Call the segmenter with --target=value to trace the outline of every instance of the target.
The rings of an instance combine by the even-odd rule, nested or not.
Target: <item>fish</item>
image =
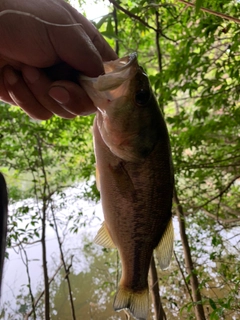
[[[104,217],[104,221],[95,238],[96,243],[107,248],[117,248],[120,257],[122,268],[122,274],[114,300],[113,307],[115,311],[127,310],[135,320],[147,320],[149,309],[149,299],[148,276],[150,263],[154,250],[160,266],[164,270],[169,266],[172,256],[174,240],[172,218],[172,202],[174,177],[169,136],[163,114],[154,95],[147,75],[143,69],[138,63],[137,54],[133,53],[122,58],[104,63],[105,74],[95,78],[90,78],[84,75],[80,77],[80,83],[93,102],[97,109],[93,125],[94,149],[96,159],[97,177],[97,183],[100,193]]]
[[[0,172],[0,296],[1,294],[1,287],[3,271],[4,260],[6,245],[7,226],[8,208],[8,196],[6,183],[3,175]]]

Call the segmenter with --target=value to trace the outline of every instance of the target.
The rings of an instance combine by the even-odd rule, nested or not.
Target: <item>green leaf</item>
[[[195,3],[195,12],[198,13],[199,12],[203,2],[203,0],[196,0]]]
[[[216,310],[217,308],[217,307],[214,301],[210,298],[209,299],[209,303],[213,310]]]

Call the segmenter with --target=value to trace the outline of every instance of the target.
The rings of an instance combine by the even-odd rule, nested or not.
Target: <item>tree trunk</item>
[[[192,296],[194,304],[194,308],[196,319],[197,320],[206,320],[203,307],[202,302],[201,294],[199,290],[199,284],[197,276],[195,272],[191,255],[191,251],[189,245],[185,227],[185,218],[182,206],[181,205],[178,198],[176,188],[174,188],[174,194],[173,199],[177,207],[176,210],[178,218],[180,231],[181,240],[183,245],[185,263],[187,272],[190,277],[191,288],[192,292]]]
[[[149,284],[151,292],[152,300],[154,307],[155,316],[155,320],[167,320],[166,315],[163,309],[160,296],[159,290],[158,277],[155,262],[154,257],[152,257],[149,271],[150,279]]]

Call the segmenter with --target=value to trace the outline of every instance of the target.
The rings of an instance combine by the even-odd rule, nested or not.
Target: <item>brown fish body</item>
[[[127,308],[136,319],[146,319],[148,310],[148,272],[153,251],[164,238],[167,244],[162,244],[166,249],[160,258],[160,264],[165,269],[168,265],[172,254],[171,215],[173,180],[173,174],[170,147],[167,129],[161,112],[153,95],[146,76],[135,60],[132,66],[132,74],[127,76],[121,92],[116,92],[118,87],[111,89],[111,93],[107,100],[96,99],[95,104],[99,108],[94,124],[94,141],[97,166],[99,173],[99,180],[102,204],[105,221],[96,238],[96,242],[107,247],[117,247],[122,264],[122,274],[118,291],[115,298],[114,305],[115,311]],[[163,236],[167,230],[167,236]]]

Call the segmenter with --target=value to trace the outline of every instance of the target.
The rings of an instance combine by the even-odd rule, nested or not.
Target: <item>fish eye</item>
[[[142,89],[138,91],[137,91],[135,95],[135,101],[138,105],[142,106],[146,104],[149,101],[150,97],[150,92],[151,91]]]

